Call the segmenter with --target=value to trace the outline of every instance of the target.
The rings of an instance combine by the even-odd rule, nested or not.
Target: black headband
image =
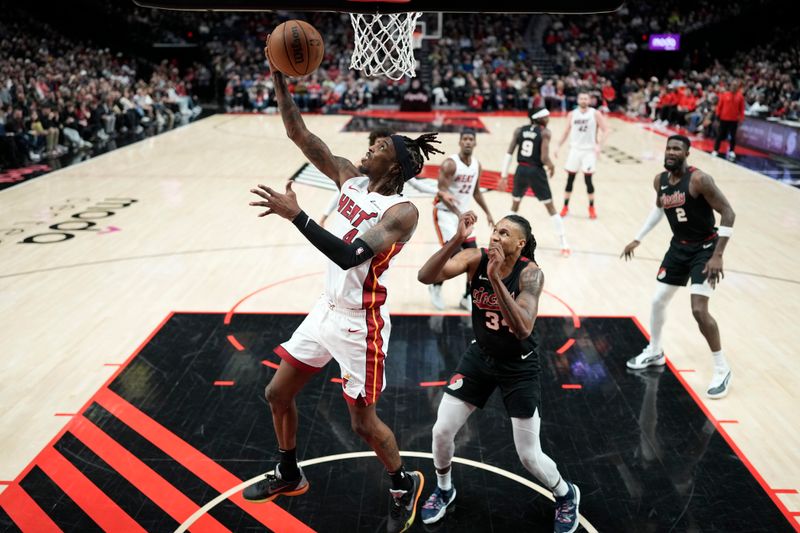
[[[404,137],[397,135],[391,135],[390,137],[394,146],[397,160],[400,165],[404,181],[415,177],[414,166],[407,148],[404,141]]]

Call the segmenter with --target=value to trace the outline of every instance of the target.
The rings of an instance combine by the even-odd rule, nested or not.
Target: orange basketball
[[[305,76],[314,72],[320,66],[324,52],[324,45],[321,35],[312,25],[300,20],[289,20],[275,27],[270,36],[268,46],[268,57],[271,68],[276,69],[291,77]]]

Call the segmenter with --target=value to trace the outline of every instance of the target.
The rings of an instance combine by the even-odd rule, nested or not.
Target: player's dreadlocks
[[[503,217],[516,224],[523,229],[525,235],[526,243],[521,252],[521,255],[529,259],[535,263],[536,262],[534,254],[537,244],[529,222],[524,218],[518,215],[512,215],[514,214]]]
[[[422,171],[425,160],[429,159],[432,154],[443,154],[445,153],[432,145],[441,143],[436,138],[438,133],[426,133],[414,139],[408,137],[397,135],[392,135],[391,138],[395,147],[397,160],[401,168],[396,185],[396,191],[398,194],[402,192],[405,181],[417,175]]]

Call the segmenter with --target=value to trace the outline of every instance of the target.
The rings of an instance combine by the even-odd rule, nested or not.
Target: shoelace
[[[443,503],[443,498],[438,494],[433,494],[435,496],[424,503],[423,508],[428,509],[438,509],[442,507]]]
[[[572,519],[569,515],[575,510],[571,502],[567,501],[561,504],[558,508],[556,512],[556,518],[559,522],[564,523],[568,523],[572,521]]]

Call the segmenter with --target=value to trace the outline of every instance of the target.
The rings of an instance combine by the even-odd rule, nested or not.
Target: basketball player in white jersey
[[[490,226],[494,225],[493,219],[479,186],[481,167],[479,161],[473,155],[476,144],[476,131],[469,129],[462,132],[459,139],[459,153],[451,155],[441,165],[439,176],[439,194],[435,200],[433,212],[434,225],[440,245],[444,246],[456,233],[458,226],[458,220],[461,213],[471,210],[473,198],[486,214]],[[432,304],[441,311],[445,308],[441,295],[442,283],[429,285]],[[469,295],[469,284],[467,280],[467,287],[459,305],[466,310],[471,310],[471,299]],[[463,242],[461,248],[476,248],[475,236],[471,236]]]
[[[267,208],[259,216],[276,214],[291,221],[304,236],[329,259],[324,293],[290,339],[274,349],[282,360],[265,393],[271,410],[281,459],[275,470],[244,489],[243,497],[252,502],[269,502],[279,495],[296,496],[307,492],[309,484],[297,463],[296,442],[298,415],[294,398],[314,374],[334,358],[340,366],[344,399],[347,403],[353,429],[374,451],[386,468],[391,480],[391,501],[386,530],[391,533],[406,531],[413,523],[424,480],[421,473],[404,471],[394,433],[376,416],[376,403],[385,385],[384,362],[391,324],[385,303],[387,299],[386,278],[393,259],[412,236],[418,221],[418,210],[401,194],[405,181],[421,172],[425,158],[434,153],[444,153],[434,148],[435,134],[426,134],[414,139],[395,135],[377,140],[357,167],[345,158],[334,156],[324,142],[308,130],[288,90],[284,75],[274,70],[273,75],[278,106],[287,134],[313,165],[333,180],[341,192],[338,207],[329,224],[330,232],[322,228],[300,208],[289,181],[284,194],[262,185],[250,191],[261,198],[249,205]]]
[[[586,92],[579,92],[578,97],[578,107],[569,113],[567,127],[555,151],[556,158],[561,147],[569,136],[570,148],[565,166],[568,176],[567,184],[565,189],[564,204],[560,214],[563,218],[569,211],[569,203],[576,174],[581,171],[584,175],[589,201],[589,216],[592,220],[597,218],[594,202],[595,196],[595,189],[592,180],[595,169],[597,157],[600,152],[607,130],[605,118],[599,110],[589,107],[590,95]]]

